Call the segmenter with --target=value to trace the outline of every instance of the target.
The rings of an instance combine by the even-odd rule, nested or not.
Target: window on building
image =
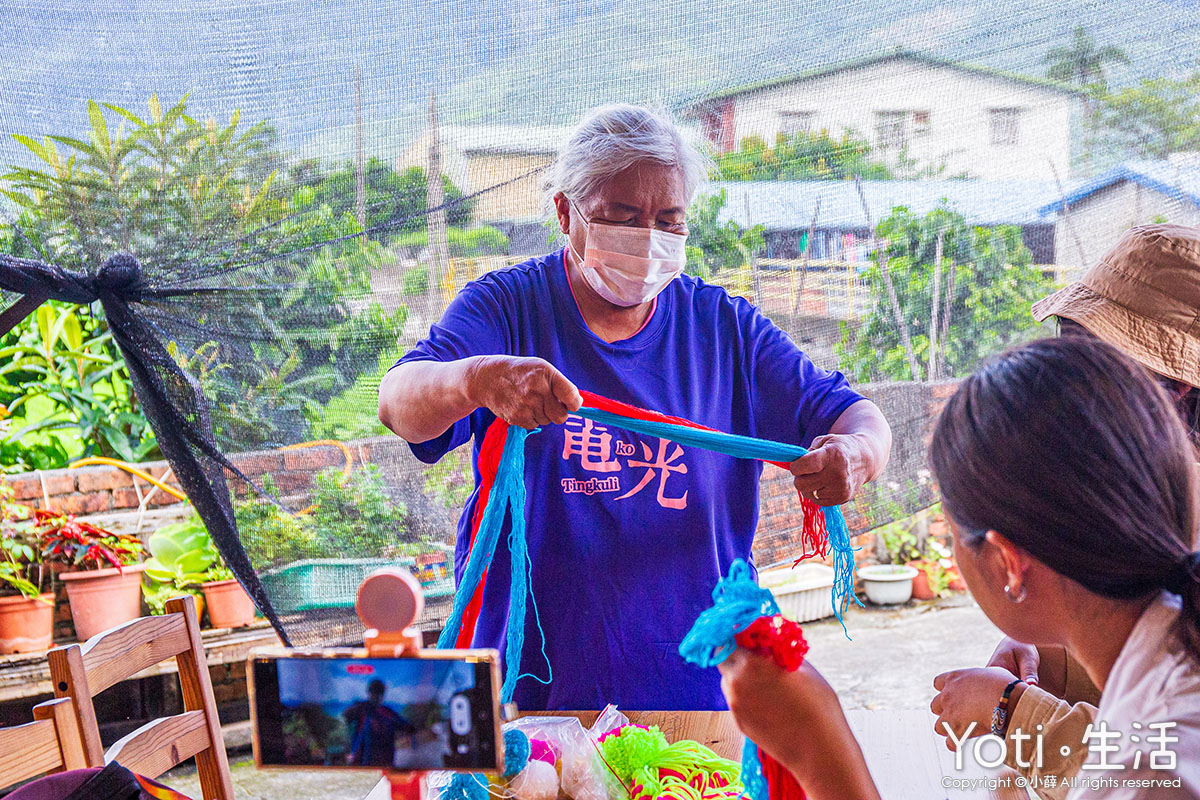
[[[913,136],[922,136],[930,133],[931,125],[931,112],[927,110],[918,110],[912,112]]]
[[[990,141],[993,146],[1011,146],[1019,144],[1020,136],[1020,127],[1021,109],[1015,108],[994,108],[989,110],[990,136]]]
[[[815,113],[810,111],[786,111],[780,113],[780,133],[789,136],[799,133],[813,133]]]
[[[882,150],[903,149],[908,145],[909,127],[908,123],[910,112],[904,111],[882,111],[876,113],[876,130],[878,146]]]

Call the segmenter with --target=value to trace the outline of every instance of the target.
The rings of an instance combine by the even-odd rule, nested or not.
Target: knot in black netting
[[[145,280],[139,263],[133,255],[128,253],[118,253],[109,257],[94,273],[72,270],[53,264],[31,259],[18,258],[0,254],[0,289],[40,298],[82,305],[88,305],[99,300],[118,299],[127,301],[137,299],[145,288]]]
[[[135,298],[144,287],[144,278],[138,261],[131,253],[116,253],[108,258],[93,277],[89,278],[88,282],[96,300],[103,295],[116,296],[127,300]]]

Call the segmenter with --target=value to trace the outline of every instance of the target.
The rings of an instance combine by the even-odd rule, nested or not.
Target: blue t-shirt
[[[711,591],[735,558],[749,559],[757,521],[761,462],[741,460],[572,417],[563,425],[547,426],[526,440],[527,529],[532,586],[554,680],[546,686],[526,676],[517,683],[515,699],[521,709],[600,709],[611,702],[632,710],[725,709],[717,670],[696,668],[682,660],[677,648],[700,612],[711,604]],[[648,322],[630,338],[610,344],[589,330],[573,297],[561,251],[489,273],[464,287],[429,334],[399,361],[449,361],[482,354],[537,356],[551,363],[581,389],[725,431],[806,446],[829,429],[846,407],[861,399],[840,373],[822,370],[750,303],[686,274],[664,288]],[[506,526],[488,576],[473,646],[504,649],[510,574]],[[416,457],[430,464],[474,437],[474,463],[493,414],[480,408],[433,440],[411,446]],[[526,622],[522,670],[546,678],[547,668],[531,607]],[[469,500],[458,525],[456,577],[464,570],[478,489]]]

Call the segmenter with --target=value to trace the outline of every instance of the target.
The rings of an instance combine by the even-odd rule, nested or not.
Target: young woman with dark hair
[[[1093,337],[1105,341],[1140,364],[1166,391],[1200,455],[1200,289],[1200,229],[1171,225],[1148,225],[1132,228],[1080,279],[1032,306],[1036,320],[1054,319],[1060,335]],[[1023,681],[1011,690],[1007,711],[1007,726],[1014,731],[1041,731],[1044,756],[1040,763],[1018,758],[1017,748],[1010,745],[1006,764],[1031,781],[1042,800],[1061,800],[1068,791],[1063,779],[1078,774],[1087,753],[1081,742],[1096,716],[1100,693],[1080,664],[1061,647],[1034,647],[1004,636],[985,667],[954,670],[936,679],[940,712],[963,725],[973,718],[986,731],[994,708],[1015,677]]]
[[[1119,734],[1089,776],[1117,778],[1115,787],[1089,786],[1072,789],[1069,798],[1176,798],[1200,796],[1200,555],[1194,552],[1197,523],[1197,491],[1193,449],[1171,400],[1143,368],[1098,339],[1077,336],[1037,341],[1008,351],[965,380],[941,415],[930,451],[963,576],[984,613],[1008,636],[1029,644],[1065,647],[1103,692],[1095,723]],[[879,797],[835,695],[811,665],[786,675],[764,659],[739,650],[723,667],[725,694],[742,730],[796,774],[812,800]],[[1173,752],[1173,766],[1162,770],[1164,754],[1151,763],[1150,750]],[[1169,738],[1164,748],[1148,743],[1162,729]],[[1159,783],[1136,787],[1128,780],[1158,779]]]

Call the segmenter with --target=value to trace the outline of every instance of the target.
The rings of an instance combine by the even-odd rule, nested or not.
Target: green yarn
[[[657,726],[648,728],[632,725],[627,725],[608,735],[600,745],[603,756],[618,777],[624,782],[631,780],[644,767],[655,762],[659,754],[670,746],[668,741]]]
[[[645,798],[652,800],[702,800],[703,796],[737,798],[743,793],[740,777],[740,766],[737,762],[722,758],[707,747],[693,741],[682,741],[670,744],[657,726],[648,728],[628,725],[606,735],[600,743],[601,752],[608,765],[628,791],[630,800]]]

